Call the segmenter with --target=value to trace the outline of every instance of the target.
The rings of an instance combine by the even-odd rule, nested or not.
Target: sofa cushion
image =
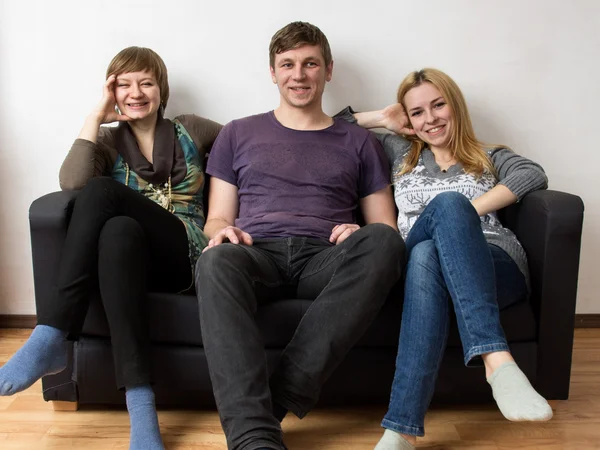
[[[197,299],[192,295],[161,293],[151,293],[148,298],[151,339],[154,343],[202,346]],[[310,300],[286,299],[269,303],[259,308],[257,315],[257,322],[262,332],[265,346],[269,348],[284,348],[291,339],[301,319],[312,303]],[[374,322],[358,343],[358,347],[397,347],[401,315],[401,299],[396,295],[390,297]],[[536,324],[529,302],[520,302],[501,311],[501,321],[509,342],[521,342],[534,340],[536,335]],[[92,299],[83,330],[84,335],[106,337],[111,336],[100,299],[96,297]],[[456,325],[456,321],[453,317],[448,344],[449,347],[461,347]]]
[[[353,348],[324,385],[319,400],[319,406],[368,405],[388,405],[395,366],[395,348]],[[157,404],[169,407],[214,408],[215,404],[204,349],[200,347],[154,345],[152,357],[152,368]],[[116,389],[114,365],[109,340],[89,337],[80,339],[75,348],[75,371],[73,375],[77,382],[79,404],[125,404],[124,392]],[[436,385],[433,401],[437,403],[451,403],[455,404],[493,402],[492,392],[481,370],[467,369],[462,363],[462,351],[456,348],[445,351]],[[531,379],[535,379],[538,347],[535,342],[514,343],[511,349],[523,372]],[[267,349],[265,353],[270,373],[275,368],[282,349]]]

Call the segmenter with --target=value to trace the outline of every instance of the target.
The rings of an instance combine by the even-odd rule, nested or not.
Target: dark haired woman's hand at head
[[[108,77],[103,87],[103,94],[101,100],[91,113],[87,117],[84,125],[78,137],[95,143],[97,138],[100,125],[117,121],[130,121],[131,118],[116,111],[115,84],[117,76],[113,74]]]
[[[114,74],[108,77],[103,87],[103,95],[101,100],[91,115],[96,117],[100,122],[100,124],[105,123],[109,123],[117,121],[129,121],[132,119],[125,115],[119,113],[116,109],[115,87],[116,79],[116,75]]]

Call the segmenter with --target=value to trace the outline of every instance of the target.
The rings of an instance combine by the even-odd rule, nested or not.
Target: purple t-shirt
[[[300,131],[287,128],[280,124],[271,112],[232,121],[222,129],[211,150],[206,173],[238,187],[239,213],[234,225],[256,238],[295,237],[309,237],[328,240],[333,227],[338,224],[355,223],[358,200],[389,185],[389,167],[384,151],[372,134],[356,125],[342,120],[335,120],[334,124],[326,129],[315,131]]]

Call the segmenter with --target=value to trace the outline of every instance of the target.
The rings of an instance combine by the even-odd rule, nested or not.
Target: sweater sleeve
[[[516,195],[519,202],[526,194],[537,190],[548,188],[548,182],[547,177],[542,167],[538,164],[524,157],[518,155],[511,150],[506,148],[497,148],[487,151],[497,172],[499,184],[505,185],[508,189]]]
[[[223,127],[221,124],[201,117],[193,114],[187,114],[176,117],[188,132],[192,138],[199,152],[203,161],[205,156],[210,150],[217,136]]]
[[[116,160],[117,151],[114,147],[111,129],[107,127],[101,127],[98,134],[97,143],[92,142],[84,139],[76,139],[72,145],[59,171],[59,183],[62,190],[73,190],[82,189],[92,177],[107,175],[110,169]]]
[[[380,133],[371,131],[372,133],[382,145],[387,156],[390,167],[393,167],[396,162],[401,162],[411,148],[411,142],[399,135],[387,133]],[[354,116],[355,112],[351,106],[348,106],[336,114],[333,118],[341,119],[351,123],[357,123],[357,122]]]

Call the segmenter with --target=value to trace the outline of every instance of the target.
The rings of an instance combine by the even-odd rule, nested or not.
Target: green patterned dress
[[[203,232],[205,221],[203,206],[203,191],[205,179],[202,162],[198,150],[188,132],[176,118],[173,122],[175,129],[175,135],[178,140],[184,153],[187,169],[185,177],[179,184],[171,187],[171,202],[168,201],[168,195],[170,180],[162,186],[156,186],[145,181],[129,168],[121,155],[118,156],[111,172],[111,177],[133,189],[164,207],[177,216],[184,224],[188,239],[190,263],[193,275],[196,262],[209,240]]]

